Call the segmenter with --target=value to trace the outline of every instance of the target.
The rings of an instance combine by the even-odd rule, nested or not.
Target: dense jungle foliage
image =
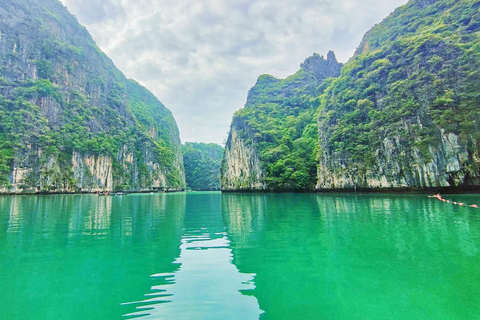
[[[39,167],[31,162],[39,152],[39,162],[51,161],[52,157],[58,161],[63,172],[59,174],[57,183],[72,183],[71,166],[72,151],[87,154],[112,156],[113,161],[114,177],[122,177],[123,188],[130,188],[130,183],[119,156],[124,147],[133,153],[143,185],[148,185],[151,178],[145,163],[151,161],[158,164],[168,172],[167,177],[169,186],[183,187],[180,169],[174,166],[175,154],[180,154],[180,143],[177,126],[171,112],[146,89],[132,80],[127,80],[106,55],[101,52],[89,34],[65,8],[58,0],[39,1],[11,0],[0,0],[0,115],[0,185],[8,185],[8,176],[12,170],[15,154],[20,165]],[[40,174],[50,175],[45,171]]]
[[[235,114],[231,126],[240,129],[244,142],[251,144],[258,151],[268,189],[313,189],[317,175],[317,163],[324,169],[337,172],[336,177],[342,177],[342,172],[364,177],[365,173],[382,167],[381,161],[387,161],[389,148],[394,149],[399,176],[413,176],[414,172],[405,175],[403,170],[413,170],[413,164],[423,168],[436,156],[433,166],[443,166],[448,159],[442,158],[442,142],[453,133],[458,150],[447,151],[469,155],[459,160],[466,178],[478,176],[480,170],[480,0],[411,0],[369,31],[364,37],[354,56],[343,66],[339,78],[334,72],[315,79],[304,67],[296,74],[283,81],[263,74],[250,92],[245,108]]]
[[[384,139],[397,136],[406,156],[412,154],[411,149],[419,150],[426,163],[430,160],[445,133],[453,133],[459,137],[461,145],[466,145],[470,160],[464,164],[471,172],[479,172],[480,116],[480,0],[415,0],[400,8],[366,34],[354,57],[344,66],[340,77],[331,81],[321,99],[321,111],[319,125],[321,152],[326,154],[326,158],[339,160],[348,159],[362,170],[372,168],[376,160],[375,150],[379,149]],[[412,159],[396,159],[407,162]]]
[[[333,52],[329,52],[326,60],[323,56],[315,54],[304,62],[298,72],[285,79],[278,79],[268,75],[260,76],[256,84],[250,91],[245,107],[235,113],[232,124],[242,135],[245,141],[252,143],[259,153],[260,160],[264,171],[266,184],[269,189],[281,190],[290,189],[313,189],[315,184],[316,168],[316,148],[318,139],[317,130],[317,118],[316,114],[319,103],[317,96],[323,92],[323,81],[329,77],[334,77],[339,75],[341,64],[337,62]]]
[[[220,190],[220,169],[223,157],[224,150],[221,146],[214,143],[200,143],[186,142],[182,147],[183,159],[184,163],[187,189],[196,190]]]

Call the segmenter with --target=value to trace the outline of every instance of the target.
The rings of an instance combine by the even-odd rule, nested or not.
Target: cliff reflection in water
[[[254,273],[254,295],[264,313],[260,319],[360,319],[369,318],[416,319],[434,318],[438,319],[465,318],[477,314],[478,308],[471,294],[480,295],[480,290],[473,279],[479,279],[480,222],[477,211],[451,206],[429,199],[425,196],[373,195],[257,194],[224,194],[222,198],[223,212],[234,258],[233,262],[242,273]],[[464,199],[470,196],[456,196]]]
[[[217,192],[133,195],[121,197],[100,197],[92,195],[0,197],[0,319],[115,319],[123,316],[150,319],[289,319],[476,319],[480,311],[476,297],[480,296],[480,209],[449,205],[422,195],[221,194]],[[480,203],[478,195],[449,196],[453,200],[468,203]]]
[[[153,286],[144,299],[125,304],[136,306],[137,311],[126,315],[128,317],[139,317],[143,319],[180,319],[184,320],[195,319],[258,319],[261,312],[258,306],[258,301],[248,293],[254,288],[252,281],[254,274],[240,273],[232,262],[232,253],[230,247],[230,242],[226,233],[221,210],[221,193],[202,193],[187,193],[184,227],[180,249],[181,253],[179,258],[174,262],[180,267],[174,272],[166,272],[160,268],[158,273],[152,275]]]
[[[86,319],[103,318],[118,318],[128,310],[119,303],[137,299],[150,289],[151,283],[149,276],[160,269],[172,273],[178,266],[172,262],[179,256],[185,205],[185,194],[168,195],[132,195],[120,197],[102,197],[91,195],[26,196],[0,197],[0,284],[1,318],[36,319],[71,318],[73,314]],[[65,304],[68,308],[55,307]]]

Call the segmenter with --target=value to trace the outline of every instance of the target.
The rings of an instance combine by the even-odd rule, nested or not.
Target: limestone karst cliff
[[[264,176],[257,150],[251,141],[249,141],[241,137],[241,134],[237,128],[239,124],[233,123],[229,135],[229,139],[225,151],[221,174],[221,188],[224,190],[266,190],[266,185]]]
[[[396,11],[366,34],[354,57],[344,67],[341,76],[332,83],[321,99],[319,123],[319,146],[318,189],[373,188],[400,188],[415,189],[445,187],[466,188],[480,185],[480,53],[480,2],[467,0],[454,1],[450,0],[425,1],[413,0]]]
[[[278,79],[269,75],[263,75],[259,77],[255,86],[250,89],[245,107],[234,114],[225,149],[221,178],[221,189],[227,191],[238,190],[290,190],[295,189],[310,190],[314,187],[316,170],[315,147],[317,143],[317,135],[316,112],[318,105],[317,96],[323,92],[323,85],[326,79],[338,76],[342,65],[338,63],[333,52],[329,52],[326,59],[322,56],[316,54],[306,59],[297,73],[285,79]]]
[[[234,115],[226,147],[222,171],[222,189],[227,190],[336,190],[354,189],[377,190],[422,190],[434,188],[450,188],[454,190],[480,187],[480,0],[411,0],[369,31],[364,37],[354,56],[341,68],[330,52],[326,60],[318,56],[307,59],[298,73],[282,81],[264,74],[250,91],[246,106]]]
[[[149,91],[134,81],[126,79],[107,56],[101,52],[85,28],[81,26],[58,0],[0,0],[0,192],[67,192],[111,190],[131,190],[180,189],[185,187],[185,180],[178,128],[170,111]]]

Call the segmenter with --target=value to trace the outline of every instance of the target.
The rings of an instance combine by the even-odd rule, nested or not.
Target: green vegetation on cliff
[[[334,72],[324,72],[325,76],[316,78],[308,77],[311,73],[304,67],[296,74],[282,81],[264,74],[251,90],[245,108],[235,114],[226,148],[224,165],[222,169],[222,188],[229,190],[242,189],[299,190],[312,189],[314,184],[319,189],[372,188],[407,188],[479,186],[480,180],[480,0],[411,0],[367,33],[352,59],[342,67],[340,75]],[[317,65],[325,67],[325,62]]]
[[[78,153],[84,156],[106,157],[112,160],[111,167],[101,168],[107,171],[105,177],[111,174],[116,189],[146,189],[159,184],[171,188],[182,188],[184,184],[179,135],[177,126],[171,112],[146,89],[132,80],[128,80],[100,50],[87,32],[58,0],[33,1],[17,0],[0,0],[0,188],[10,188],[10,183],[16,182],[14,168],[26,169],[27,175],[21,174],[21,184],[16,187],[39,191],[60,190],[86,190],[97,187],[106,187],[107,178],[91,178],[89,172],[72,172],[73,154]],[[89,165],[90,170],[101,170],[96,167]]]
[[[220,190],[220,167],[222,162],[224,149],[221,146],[214,143],[200,143],[186,142],[182,147],[183,159],[184,163],[187,188],[193,190]]]
[[[413,0],[396,11],[366,34],[354,57],[344,66],[340,77],[332,81],[321,98],[321,111],[319,123],[321,163],[339,176],[348,172],[360,178],[354,183],[368,187],[365,177],[371,171],[383,170],[384,163],[389,161],[387,153],[394,149],[395,161],[400,169],[396,171],[396,177],[385,173],[387,180],[405,178],[408,186],[435,186],[441,183],[442,173],[447,174],[450,185],[455,184],[457,177],[465,178],[462,183],[471,183],[470,178],[480,175],[480,0]],[[449,134],[454,134],[458,139],[453,156],[460,159],[462,168],[447,169],[450,159],[443,154],[449,151],[441,148],[443,138]],[[435,165],[432,176],[424,179],[414,172],[419,168],[428,168],[428,162]],[[393,147],[384,147],[390,141],[396,141]],[[458,156],[464,151],[465,157]]]
[[[323,56],[315,54],[304,62],[298,72],[283,80],[267,75],[260,76],[255,86],[250,90],[245,108],[236,112],[233,118],[232,127],[239,132],[241,138],[258,152],[266,187],[272,190],[303,189],[308,190],[313,188],[315,184],[316,164],[317,127],[316,114],[319,102],[316,97],[324,91],[323,83],[325,79],[339,75],[341,64],[337,62],[333,52],[329,52],[326,60]],[[227,141],[227,146],[231,144],[231,135]]]

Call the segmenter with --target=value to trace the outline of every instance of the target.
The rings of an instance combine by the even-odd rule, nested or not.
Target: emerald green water
[[[276,319],[480,319],[480,209],[455,206],[419,195],[352,195],[178,193],[101,197],[94,195],[0,196],[0,319]],[[480,195],[454,195],[445,198],[480,204]]]

